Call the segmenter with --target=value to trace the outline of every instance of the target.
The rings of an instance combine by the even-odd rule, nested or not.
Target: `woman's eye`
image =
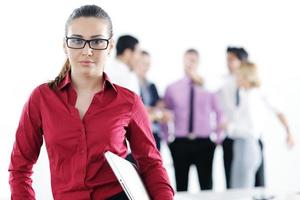
[[[77,38],[72,38],[71,41],[71,43],[76,44],[81,44],[85,42],[81,39]]]
[[[105,42],[104,40],[100,39],[96,39],[91,41],[92,45],[100,45]]]

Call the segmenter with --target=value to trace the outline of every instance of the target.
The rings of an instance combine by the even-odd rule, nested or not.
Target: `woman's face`
[[[68,45],[65,39],[64,45],[64,49],[66,54],[69,59],[71,66],[72,73],[82,73],[88,75],[101,75],[104,69],[107,58],[111,51],[113,47],[114,42],[110,37],[107,23],[105,20],[93,17],[81,17],[76,19],[71,22],[67,29],[67,37],[73,39],[68,39]],[[84,40],[91,40],[90,45],[94,48],[98,48],[103,49],[103,47],[106,47],[107,42],[100,39],[109,39],[108,44],[106,49],[102,50],[96,50],[91,48],[87,42],[84,47],[85,48],[77,49],[69,48],[71,47],[82,47],[85,42]]]
[[[246,89],[250,87],[250,84],[248,80],[247,81],[247,77],[238,71],[236,74],[237,85],[241,88],[242,88]]]
[[[198,55],[195,53],[186,53],[184,56],[183,63],[184,61],[184,68],[186,72],[188,72],[186,71],[192,72],[196,71],[199,63],[199,55]]]

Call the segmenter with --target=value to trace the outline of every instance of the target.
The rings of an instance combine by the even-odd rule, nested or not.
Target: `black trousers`
[[[188,187],[188,179],[190,166],[193,164],[196,165],[197,170],[198,174],[199,185],[201,190],[205,190],[212,189],[213,184],[212,179],[212,168],[214,152],[216,147],[214,143],[209,139],[196,139],[192,140],[185,138],[176,138],[173,142],[169,144],[169,146],[173,160],[175,175],[176,183],[176,187],[177,191],[187,191]]]
[[[160,141],[161,143],[161,140],[158,133],[153,133],[156,144],[158,150],[160,151],[161,146]]]
[[[263,144],[261,140],[259,140],[259,144],[261,149],[262,161],[260,166],[256,173],[255,182],[255,187],[265,187],[265,182],[264,167],[264,159],[263,148]]]
[[[122,192],[120,193],[119,193],[115,195],[114,196],[107,199],[108,200],[129,200],[125,193],[126,192]]]
[[[231,187],[230,183],[231,181],[231,169],[233,157],[233,146],[234,140],[230,139],[231,138],[226,138],[223,142],[222,146],[223,148],[223,156],[225,172],[226,184],[227,189],[230,189]],[[261,148],[262,156],[262,161],[260,166],[257,172],[256,173],[255,183],[255,187],[264,187],[265,185],[264,166],[263,148],[263,144],[261,140],[259,140],[259,144]]]
[[[233,157],[233,140],[229,138],[225,138],[225,139],[222,144],[223,150],[223,159],[225,172],[226,184],[227,189],[230,189],[231,187],[231,169]]]

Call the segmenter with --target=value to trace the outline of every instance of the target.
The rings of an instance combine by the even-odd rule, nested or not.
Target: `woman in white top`
[[[232,188],[250,188],[254,187],[256,172],[261,162],[261,157],[262,157],[258,141],[263,130],[264,123],[265,123],[263,111],[266,106],[270,108],[270,105],[263,96],[259,88],[260,84],[257,72],[257,69],[255,65],[251,63],[243,63],[237,73],[237,83],[239,87],[239,93],[240,103],[233,113],[233,121],[227,126],[228,131],[235,140],[233,148],[233,158],[231,184]],[[271,109],[274,111],[287,132],[287,142],[290,147],[293,146],[293,139],[288,127],[287,121],[282,113],[278,112],[274,109]]]

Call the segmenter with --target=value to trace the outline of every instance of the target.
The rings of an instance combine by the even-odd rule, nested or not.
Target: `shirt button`
[[[83,150],[81,150],[80,153],[82,154],[86,151]]]

